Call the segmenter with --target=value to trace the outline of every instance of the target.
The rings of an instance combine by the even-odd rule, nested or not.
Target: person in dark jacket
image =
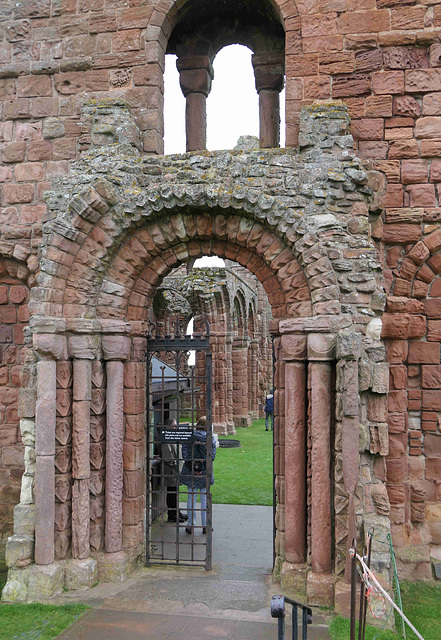
[[[202,533],[206,535],[207,513],[207,480],[206,469],[207,447],[207,421],[205,415],[198,420],[194,433],[194,443],[182,444],[182,456],[185,461],[180,476],[181,483],[187,486],[188,493],[187,504],[187,512],[189,520],[189,525],[185,530],[188,534],[192,533],[193,528],[196,524],[196,513],[197,495],[199,490],[201,503],[201,515]],[[216,450],[216,442],[214,437],[212,437],[212,460],[215,460]],[[214,484],[214,475],[213,472],[209,481],[210,486]]]
[[[274,401],[273,390],[272,388],[266,396],[265,401],[265,428],[267,432],[269,429],[269,424],[271,424],[271,430],[273,430],[273,423]]]

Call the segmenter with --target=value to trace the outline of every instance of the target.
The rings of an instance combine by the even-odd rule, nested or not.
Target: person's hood
[[[206,442],[207,438],[207,432],[203,430],[194,429],[194,440],[200,442]]]

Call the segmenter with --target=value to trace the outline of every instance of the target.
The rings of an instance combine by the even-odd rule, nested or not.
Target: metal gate
[[[210,488],[212,473],[212,459],[215,452],[212,435],[212,363],[208,322],[198,323],[204,328],[203,332],[185,336],[182,324],[177,320],[174,324],[173,334],[160,336],[156,325],[151,326],[147,343],[147,417],[146,564],[200,565],[211,571],[212,565],[212,500]]]

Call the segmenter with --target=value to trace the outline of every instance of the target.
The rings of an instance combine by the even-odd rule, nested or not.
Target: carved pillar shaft
[[[303,563],[306,559],[306,366],[304,362],[286,362],[285,367],[285,551],[288,562]]]
[[[107,552],[115,552],[122,549],[122,503],[123,481],[123,437],[124,429],[123,416],[124,366],[122,361],[107,361],[106,366],[107,382],[106,405],[107,426],[106,431],[106,514],[105,537],[105,548]]]
[[[73,488],[72,515],[72,554],[74,558],[84,559],[90,555],[90,498],[89,494],[90,478],[90,414],[91,392],[92,360],[76,359],[73,362],[73,420],[72,443],[72,466]]]
[[[258,385],[258,344],[257,340],[252,340],[250,345],[248,357],[249,377],[249,410],[253,419],[258,419],[258,404],[259,400]]]
[[[330,362],[310,362],[311,426],[311,461],[312,465],[311,510],[311,564],[314,572],[327,573],[332,570],[332,558],[331,503],[331,419],[332,397],[331,391],[332,371]]]
[[[102,339],[102,349],[106,364],[107,387],[106,392],[106,485],[105,491],[106,501],[105,546],[106,552],[116,552],[122,550],[123,500],[123,450],[124,428],[124,362],[130,354],[130,340],[127,336],[115,335],[105,335]]]
[[[37,368],[36,438],[35,504],[35,562],[42,565],[51,564],[54,560],[54,532],[55,510],[55,439],[56,417],[56,361],[47,359],[38,363]]]

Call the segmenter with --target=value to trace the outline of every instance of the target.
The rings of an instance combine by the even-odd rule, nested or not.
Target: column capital
[[[181,89],[185,97],[192,93],[200,93],[207,97],[211,90],[211,85],[214,74],[213,68],[209,56],[203,55],[192,55],[178,58],[176,65],[180,75],[180,83]]]
[[[250,340],[248,337],[239,337],[235,336],[237,337],[233,337],[233,348],[241,348],[239,349],[247,348],[249,344]]]
[[[95,360],[99,357],[100,343],[100,336],[97,334],[81,334],[68,337],[69,354],[72,358],[79,359]]]
[[[335,359],[335,349],[336,339],[334,334],[310,333],[307,338],[307,346],[308,360],[313,361],[327,361]]]
[[[284,54],[280,51],[275,51],[271,52],[266,52],[252,55],[252,61],[255,77],[256,90],[259,94],[263,90],[275,91],[279,93],[284,88]]]
[[[307,359],[307,335],[289,334],[287,335],[282,335],[281,338],[282,360],[287,361],[301,361]]]
[[[104,360],[127,360],[130,354],[131,342],[130,338],[128,336],[107,334],[102,336],[102,349]]]
[[[52,333],[38,333],[33,335],[33,345],[35,350],[41,358],[53,360],[67,360],[67,342],[64,336]]]

